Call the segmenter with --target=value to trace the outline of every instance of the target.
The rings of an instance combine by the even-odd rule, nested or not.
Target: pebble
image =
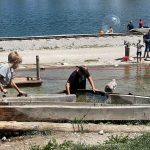
[[[98,134],[103,135],[104,133],[104,131],[102,130],[98,132],[100,133]]]
[[[117,67],[120,65],[116,64],[113,66]]]
[[[4,143],[5,142],[7,138],[5,136],[1,139]]]

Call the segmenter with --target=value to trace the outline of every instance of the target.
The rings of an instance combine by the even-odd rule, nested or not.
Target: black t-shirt
[[[70,92],[71,94],[75,94],[77,91],[77,89],[86,89],[86,78],[89,78],[90,75],[88,71],[86,71],[84,75],[81,76],[76,69],[74,72],[73,71],[68,80],[68,81],[70,84]]]

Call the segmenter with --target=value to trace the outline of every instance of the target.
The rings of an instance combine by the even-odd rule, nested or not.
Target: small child
[[[15,88],[18,92],[19,94],[17,95],[24,95],[26,96],[27,94],[19,89],[13,80],[13,75],[14,69],[18,68],[19,64],[22,63],[22,59],[19,54],[15,51],[13,52],[11,52],[8,56],[8,63],[4,64],[0,64],[0,89],[2,93],[6,94],[8,93],[7,89],[6,89],[2,86],[10,85],[10,86]]]
[[[141,44],[141,40],[138,40],[137,47],[137,64],[138,62],[139,57],[140,59],[140,63],[141,61],[142,50],[142,46],[143,47],[145,46]]]

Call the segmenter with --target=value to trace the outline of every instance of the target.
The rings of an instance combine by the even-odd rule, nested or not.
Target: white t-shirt
[[[13,77],[13,73],[14,71],[12,67],[11,69],[8,63],[6,64],[0,64],[0,73],[1,79],[0,81],[3,85],[7,85],[11,82],[10,81]]]
[[[137,43],[137,52],[142,52],[142,47],[144,46],[139,43]]]

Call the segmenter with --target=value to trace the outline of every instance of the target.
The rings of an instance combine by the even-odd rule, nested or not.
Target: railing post
[[[39,60],[39,56],[37,54],[36,59],[36,68],[37,78],[39,81],[40,77],[40,73]]]

